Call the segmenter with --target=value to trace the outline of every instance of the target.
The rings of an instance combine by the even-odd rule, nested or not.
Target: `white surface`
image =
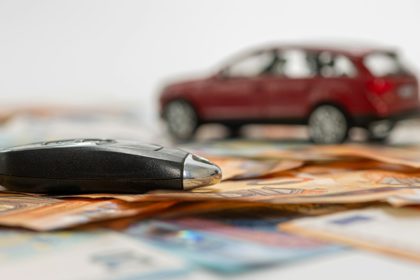
[[[147,119],[156,115],[155,99],[162,82],[186,73],[193,73],[197,70],[208,73],[232,54],[252,46],[266,42],[295,40],[340,39],[383,43],[398,46],[414,65],[420,66],[420,42],[418,36],[420,1],[410,0],[389,1],[379,0],[372,1],[358,0],[349,1],[321,0],[316,1],[292,0],[287,1],[273,0],[208,0],[204,1],[186,0],[113,0],[74,0],[70,1],[48,0],[0,0],[0,101],[2,105],[20,102],[53,103],[60,102],[83,103],[132,102]]]

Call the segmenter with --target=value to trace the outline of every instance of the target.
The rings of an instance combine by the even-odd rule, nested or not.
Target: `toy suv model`
[[[161,114],[167,123],[170,133],[178,140],[190,140],[199,126],[208,123],[217,123],[225,125],[234,133],[242,126],[248,124],[265,124],[272,123],[308,125],[310,139],[317,143],[338,143],[346,141],[350,127],[361,127],[367,129],[370,140],[385,140],[397,121],[416,115],[419,111],[418,81],[414,75],[402,64],[394,51],[386,49],[364,49],[326,48],[294,45],[272,47],[253,51],[234,59],[215,74],[206,78],[176,83],[166,87],[160,95]]]

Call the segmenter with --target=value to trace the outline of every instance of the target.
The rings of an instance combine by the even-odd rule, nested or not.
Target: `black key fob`
[[[141,193],[151,190],[160,189],[183,190],[209,185],[219,182],[221,178],[221,169],[207,160],[187,152],[177,149],[171,149],[156,145],[144,144],[128,141],[121,141],[106,139],[70,139],[55,141],[43,142],[9,148],[0,151],[0,184],[9,190],[24,192],[58,194],[97,193]]]

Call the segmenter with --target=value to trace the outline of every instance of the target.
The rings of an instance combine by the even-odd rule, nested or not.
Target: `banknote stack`
[[[410,262],[420,262],[420,150],[420,146],[384,146],[347,144],[332,146],[317,146],[306,144],[285,144],[239,140],[190,145],[183,148],[205,156],[219,165],[223,172],[223,180],[219,184],[187,191],[157,191],[141,194],[108,194],[104,193],[68,196],[48,196],[2,191],[0,195],[0,273],[11,279],[26,279],[24,275],[32,275],[31,279],[150,279],[183,277],[197,270],[213,271],[220,277],[278,265],[284,265],[303,259],[310,260],[324,254],[335,254],[342,250],[370,250]]]

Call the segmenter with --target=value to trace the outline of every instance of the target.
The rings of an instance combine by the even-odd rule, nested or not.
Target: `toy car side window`
[[[347,57],[343,55],[337,55],[335,58],[334,67],[335,72],[335,76],[348,77],[355,77],[357,74],[357,70],[352,61]]]
[[[329,78],[336,77],[355,77],[357,73],[356,68],[352,62],[349,58],[343,55],[339,54],[334,54],[324,51],[326,52],[321,52],[317,54],[315,59],[317,68],[317,74],[323,77]]]
[[[364,59],[364,63],[368,69],[374,76],[379,77],[395,76],[407,73],[407,71],[400,61],[396,53],[390,52],[374,52],[367,55]]]
[[[286,50],[279,53],[280,60],[281,62],[275,70],[277,75],[282,75],[288,78],[304,78],[313,77],[314,73],[307,56],[306,52],[301,50]]]
[[[272,63],[273,59],[273,52],[268,51],[262,52],[254,53],[236,62],[231,65],[224,71],[224,75],[228,77],[255,77],[260,75],[264,73],[266,68]]]

